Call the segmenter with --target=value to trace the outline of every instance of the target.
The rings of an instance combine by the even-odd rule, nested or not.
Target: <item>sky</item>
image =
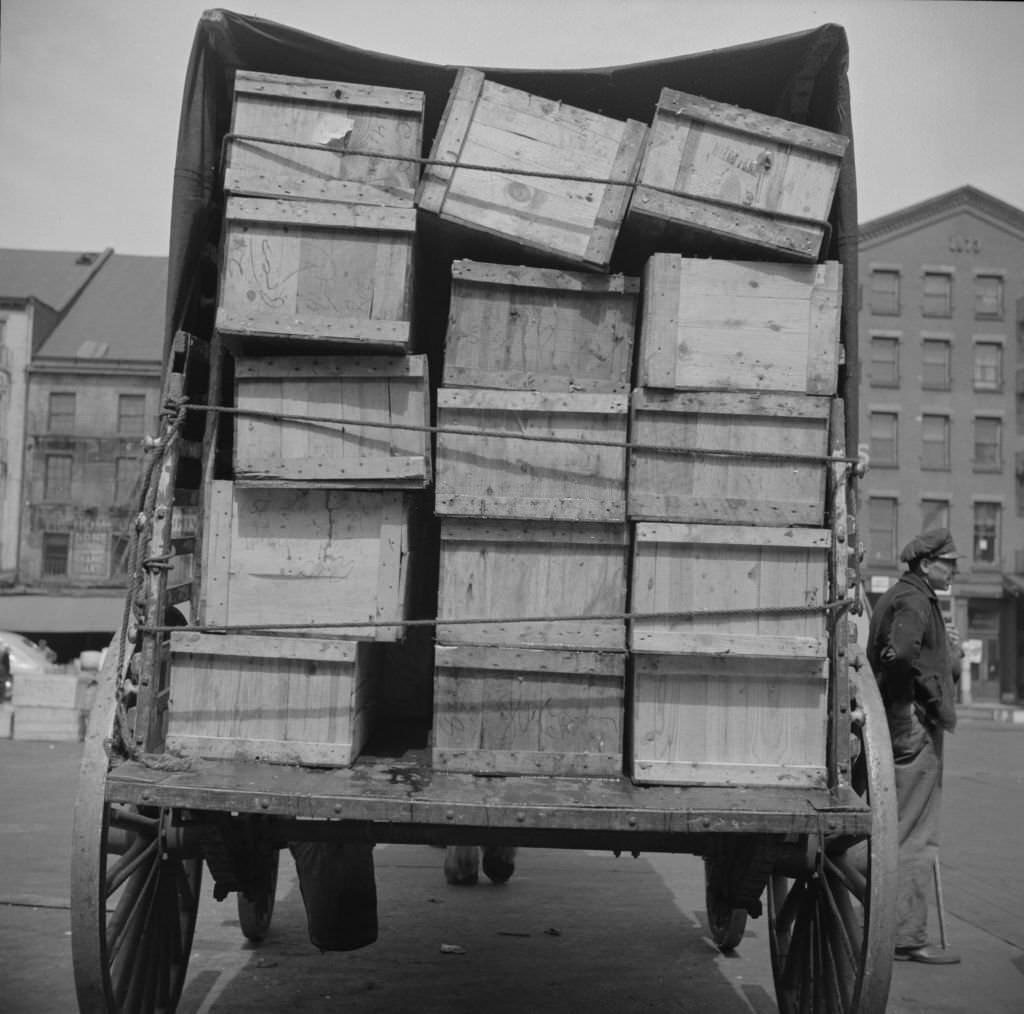
[[[1024,210],[1024,133],[1020,103],[1024,92],[1024,2],[943,2],[939,0],[263,0],[237,0],[224,6],[357,47],[433,63],[526,68],[600,67],[691,54],[837,23],[847,29],[860,218],[862,223],[968,183]],[[196,25],[211,0],[3,0],[0,10],[0,248],[92,251],[109,247],[123,254],[167,255],[176,138],[183,82]]]

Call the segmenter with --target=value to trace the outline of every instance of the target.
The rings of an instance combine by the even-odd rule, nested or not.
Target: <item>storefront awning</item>
[[[126,596],[122,593],[117,595],[87,596],[25,594],[0,595],[0,629],[41,634],[104,632],[114,633],[120,627]]]

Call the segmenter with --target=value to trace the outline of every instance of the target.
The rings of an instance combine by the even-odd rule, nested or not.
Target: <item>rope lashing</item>
[[[744,460],[800,462],[834,464],[839,463],[857,465],[861,459],[853,457],[797,454],[799,453],[749,451],[687,447],[668,447],[633,441],[609,440],[582,435],[562,437],[494,429],[473,428],[362,420],[348,417],[329,418],[300,414],[279,413],[262,410],[192,403],[185,406],[188,411],[216,412],[248,418],[255,418],[278,422],[311,424],[331,431],[343,427],[394,430],[458,436],[487,437],[543,443],[572,444],[577,446],[604,447],[634,452],[644,452],[670,455],[733,458]]]
[[[500,624],[632,621],[655,620],[698,621],[713,618],[787,616],[830,614],[849,608],[849,599],[829,601],[819,605],[721,609],[711,610],[651,612],[622,612],[570,615],[545,615],[533,616],[434,618],[356,621],[328,621],[315,623],[215,624],[182,627],[157,625],[147,626],[144,630],[163,633],[174,631],[184,632],[233,633],[252,631],[311,631],[321,629],[371,629],[383,627],[420,627]]]
[[[341,155],[411,163],[421,166],[497,173],[541,179],[551,179],[635,189],[640,188],[673,197],[693,198],[693,195],[681,190],[638,181],[490,164],[446,160],[361,149],[350,149],[315,143],[266,138],[245,134],[228,132],[222,140],[220,165],[225,166],[225,149],[231,141],[248,142],[262,146],[270,145],[319,151]],[[820,228],[826,225],[821,220],[802,215],[744,205],[743,212],[769,217],[773,220]],[[699,203],[735,212],[737,208],[736,203],[700,194]],[[233,191],[239,195],[267,198],[266,192]],[[289,200],[309,200],[305,197],[275,194],[272,199]],[[373,186],[375,181],[367,181],[366,185]]]

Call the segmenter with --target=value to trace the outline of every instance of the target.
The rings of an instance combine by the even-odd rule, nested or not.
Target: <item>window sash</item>
[[[930,389],[949,390],[951,383],[951,343],[945,340],[925,339],[922,345],[922,386]]]
[[[44,577],[64,576],[68,575],[68,570],[70,543],[70,535],[65,533],[44,532],[43,536],[42,557],[42,573]]]
[[[922,521],[921,531],[927,531],[937,528],[949,528],[950,514],[950,508],[949,501],[936,499],[923,499],[921,503]]]
[[[1000,276],[992,275],[978,275],[975,281],[975,316],[980,318],[999,319],[1003,318],[1003,280]]]
[[[871,272],[870,308],[873,313],[882,314],[898,314],[900,307],[900,277],[899,272],[893,270],[877,269]]]
[[[132,436],[145,434],[145,395],[121,394],[118,400],[118,433]]]
[[[942,272],[925,272],[923,280],[923,302],[922,311],[925,316],[936,316],[947,317],[952,315],[952,275]]]
[[[51,433],[72,433],[75,427],[76,395],[72,392],[50,392],[48,404],[47,431]]]
[[[871,463],[879,465],[896,465],[898,458],[898,417],[895,413],[877,412],[872,412],[870,416],[870,447]]]
[[[872,562],[883,564],[891,564],[895,562],[897,554],[896,546],[897,540],[897,502],[894,498],[872,497],[869,501],[869,554]]]
[[[977,417],[974,423],[974,465],[997,469],[1001,466],[1001,420],[993,418]]]
[[[874,386],[899,386],[899,342],[895,338],[879,336],[874,336],[871,340],[871,381]]]
[[[1000,513],[1000,505],[995,503],[979,503],[974,504],[974,534],[973,557],[975,562],[984,563],[995,563],[998,558],[998,546]]]
[[[929,469],[949,469],[949,420],[946,416],[924,415],[922,419],[922,468]]]
[[[44,485],[43,496],[44,500],[71,501],[73,460],[71,455],[47,455],[44,464]]]
[[[989,342],[979,342],[975,344],[974,361],[974,388],[984,390],[999,390],[1002,386],[1002,345]]]

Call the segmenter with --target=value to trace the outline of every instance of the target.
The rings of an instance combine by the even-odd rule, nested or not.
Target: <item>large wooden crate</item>
[[[643,522],[635,525],[632,580],[632,612],[630,647],[634,652],[750,655],[787,658],[824,658],[827,654],[827,627],[824,607],[828,600],[827,568],[832,535],[825,529]]]
[[[236,407],[241,410],[235,422],[234,473],[237,478],[361,487],[423,488],[431,482],[430,396],[426,356],[297,356],[293,357],[246,357],[235,360]],[[248,412],[268,413],[266,417],[244,414]]]
[[[441,770],[489,773],[615,776],[621,773],[624,708],[625,653],[568,651],[492,646],[437,646],[435,650],[433,766]]]
[[[251,487],[220,479],[211,484],[202,576],[203,620],[207,625],[317,624],[313,633],[341,634],[368,640],[395,640],[402,637],[409,586],[411,504],[402,492]],[[367,622],[381,626],[351,626]]]
[[[634,390],[631,399],[631,450],[628,483],[628,516],[635,520],[699,522],[769,525],[823,525],[830,398],[752,393],[682,392],[648,388]]]
[[[171,635],[171,672],[167,735],[168,750],[187,756],[311,765],[344,766],[354,761],[370,732],[376,657],[380,646],[362,641],[288,636],[222,635],[180,630]]]
[[[230,193],[379,204],[410,203],[418,180],[422,141],[423,92],[239,70],[235,74],[231,134],[227,146],[223,188]]]
[[[711,242],[747,250],[757,249],[797,260],[816,261],[822,246],[843,156],[849,144],[848,137],[666,88],[660,95],[628,213],[631,224],[671,234],[675,248],[699,251]]]
[[[654,254],[645,267],[643,319],[639,343],[638,378],[639,386],[689,390],[751,390],[830,395],[836,392],[841,296],[841,266],[837,261],[818,265],[784,264],[689,258],[676,254]]]
[[[634,656],[632,692],[632,778],[639,783],[822,786],[826,785],[827,662],[819,659],[656,654]]]
[[[307,352],[309,348],[409,352],[412,309],[413,244],[415,229],[414,208],[302,200],[228,197],[225,215],[225,239],[217,327],[235,347],[248,338],[275,338],[287,345],[290,352]]]
[[[63,672],[47,673],[18,673],[14,679],[11,704],[13,712],[12,735],[15,740],[38,741],[78,741],[83,738],[90,699],[89,688],[95,677]]]
[[[622,651],[625,647],[625,613],[627,585],[628,534],[625,525],[590,523],[489,520],[446,518],[442,520],[437,636],[439,644],[472,644]],[[446,622],[471,619],[483,621],[470,623]]]
[[[438,437],[435,509],[437,514],[476,517],[620,522],[625,520],[626,494],[626,454],[628,398],[623,395],[581,394],[443,388],[437,394],[439,432]]]
[[[563,261],[603,270],[608,267],[638,168],[647,127],[635,120],[621,121],[486,80],[481,71],[463,67],[457,74],[430,156],[436,163],[425,167],[415,199],[419,207],[448,221],[540,251]]]
[[[606,393],[621,393],[629,390],[640,279],[618,275],[607,276],[545,268],[499,265],[460,260],[453,262],[450,313],[444,353],[444,383],[454,387]]]

